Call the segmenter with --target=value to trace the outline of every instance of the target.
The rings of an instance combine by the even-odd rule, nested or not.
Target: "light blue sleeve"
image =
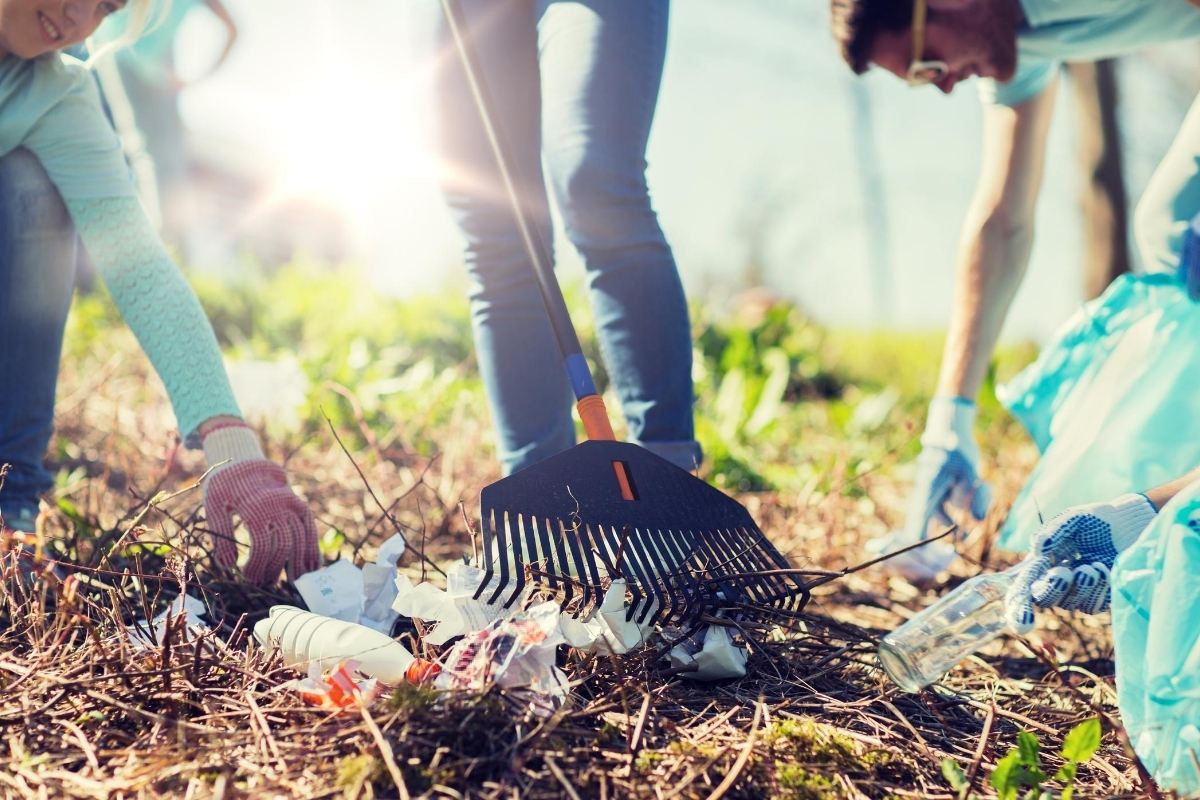
[[[200,303],[167,253],[138,200],[130,197],[96,199],[66,199],[67,206],[84,245],[103,278],[114,301],[163,382],[172,403],[181,433],[188,438],[202,422],[216,416],[241,416],[223,364],[215,335]]]
[[[4,106],[4,113],[30,117],[31,122],[18,144],[26,147],[34,153],[64,197],[78,198],[128,197],[136,194],[120,141],[102,109],[92,73],[76,61],[57,59],[38,62],[30,74],[30,85],[16,100]]]
[[[1175,273],[1179,267],[1184,235],[1192,219],[1200,213],[1200,98],[1196,98],[1167,153],[1156,169],[1137,205],[1133,228],[1143,267],[1146,271]]]
[[[1053,81],[1060,65],[1059,61],[1022,56],[1015,74],[1012,80],[1002,83],[989,78],[979,80],[979,92],[982,102],[987,105],[999,105],[1012,107],[1028,101],[1046,89]]]

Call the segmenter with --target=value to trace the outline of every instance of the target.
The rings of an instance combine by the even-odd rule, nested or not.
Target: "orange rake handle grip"
[[[578,399],[576,407],[589,440],[612,441],[616,439],[603,399],[597,393]],[[611,462],[622,498],[630,501],[636,499],[626,465],[620,461]]]
[[[594,394],[579,399],[576,406],[587,436],[589,440],[615,441],[616,438],[602,397]]]

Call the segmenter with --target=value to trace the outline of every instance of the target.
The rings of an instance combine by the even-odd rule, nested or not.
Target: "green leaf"
[[[1032,767],[1038,767],[1040,763],[1039,757],[1040,745],[1037,738],[1033,733],[1026,731],[1020,731],[1017,738],[1018,750],[1020,757],[1020,763]]]
[[[1017,778],[1017,769],[1019,765],[1020,753],[1015,750],[1009,753],[998,762],[990,777],[990,781],[997,792],[999,800],[1016,800],[1021,785]]]
[[[1054,776],[1054,780],[1065,783],[1069,785],[1074,781],[1076,774],[1077,766],[1075,762],[1067,761],[1057,772]]]
[[[969,785],[962,767],[953,759],[949,758],[944,758],[941,762],[941,771],[943,776],[954,791],[962,791],[967,789]]]
[[[1084,763],[1090,760],[1098,750],[1101,739],[1101,725],[1098,717],[1092,717],[1078,724],[1068,733],[1064,741],[1061,753],[1062,757],[1072,762]]]
[[[1063,790],[1060,796],[1060,800],[1072,800],[1074,790],[1073,785],[1067,785]]]

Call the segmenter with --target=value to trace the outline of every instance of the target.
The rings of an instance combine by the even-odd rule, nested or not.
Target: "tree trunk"
[[[1077,135],[1080,171],[1082,179],[1080,200],[1084,217],[1085,249],[1083,288],[1088,299],[1098,296],[1116,277],[1130,270],[1127,199],[1123,175],[1119,126],[1117,116],[1118,94],[1114,60],[1105,60],[1100,62],[1071,64],[1067,67],[1077,112]]]

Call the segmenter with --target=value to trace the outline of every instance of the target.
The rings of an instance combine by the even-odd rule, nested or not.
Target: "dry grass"
[[[71,444],[64,465],[81,470],[39,522],[49,551],[75,564],[76,592],[46,572],[29,594],[14,580],[5,581],[0,638],[1,783],[6,797],[376,797],[683,798],[953,797],[939,770],[942,758],[957,759],[986,797],[986,775],[1023,728],[1034,730],[1051,751],[1073,723],[1097,712],[1114,713],[1110,641],[1102,620],[1055,619],[1042,637],[1080,669],[1064,673],[1019,643],[1007,640],[959,667],[936,687],[916,696],[898,693],[873,664],[873,641],[947,587],[920,589],[867,571],[819,589],[798,631],[749,631],[750,675],[739,681],[705,686],[674,678],[647,653],[618,658],[563,656],[574,689],[569,704],[551,717],[535,716],[518,692],[444,696],[411,687],[398,689],[362,715],[318,712],[278,686],[295,676],[248,643],[248,627],[272,603],[291,600],[288,590],[252,591],[211,570],[197,490],[149,504],[156,492],[186,488],[200,473],[192,455],[164,458],[170,440],[161,416],[129,413],[126,398],[144,391],[138,367],[115,366],[107,377],[66,376],[59,434]],[[474,454],[484,423],[465,418],[432,460],[406,450],[400,433],[355,455],[372,490],[410,532],[413,545],[441,564],[472,549],[466,524],[480,487],[497,477],[489,461]],[[886,466],[867,475],[840,475],[833,492],[743,497],[760,526],[799,566],[837,570],[860,559],[862,541],[894,524],[900,496]],[[329,435],[271,452],[286,464],[325,527],[346,531],[349,556],[379,544],[392,531],[353,466]],[[121,626],[158,608],[185,588],[205,598],[216,628],[195,644],[179,644],[178,630],[150,651],[135,651],[124,638]],[[1080,770],[1078,796],[1145,796],[1138,777],[1115,734],[1108,732],[1099,758]],[[966,543],[957,577],[996,566],[987,525]],[[1003,451],[1001,466],[1027,467],[1027,448]],[[422,566],[410,553],[402,564],[419,576]]]

